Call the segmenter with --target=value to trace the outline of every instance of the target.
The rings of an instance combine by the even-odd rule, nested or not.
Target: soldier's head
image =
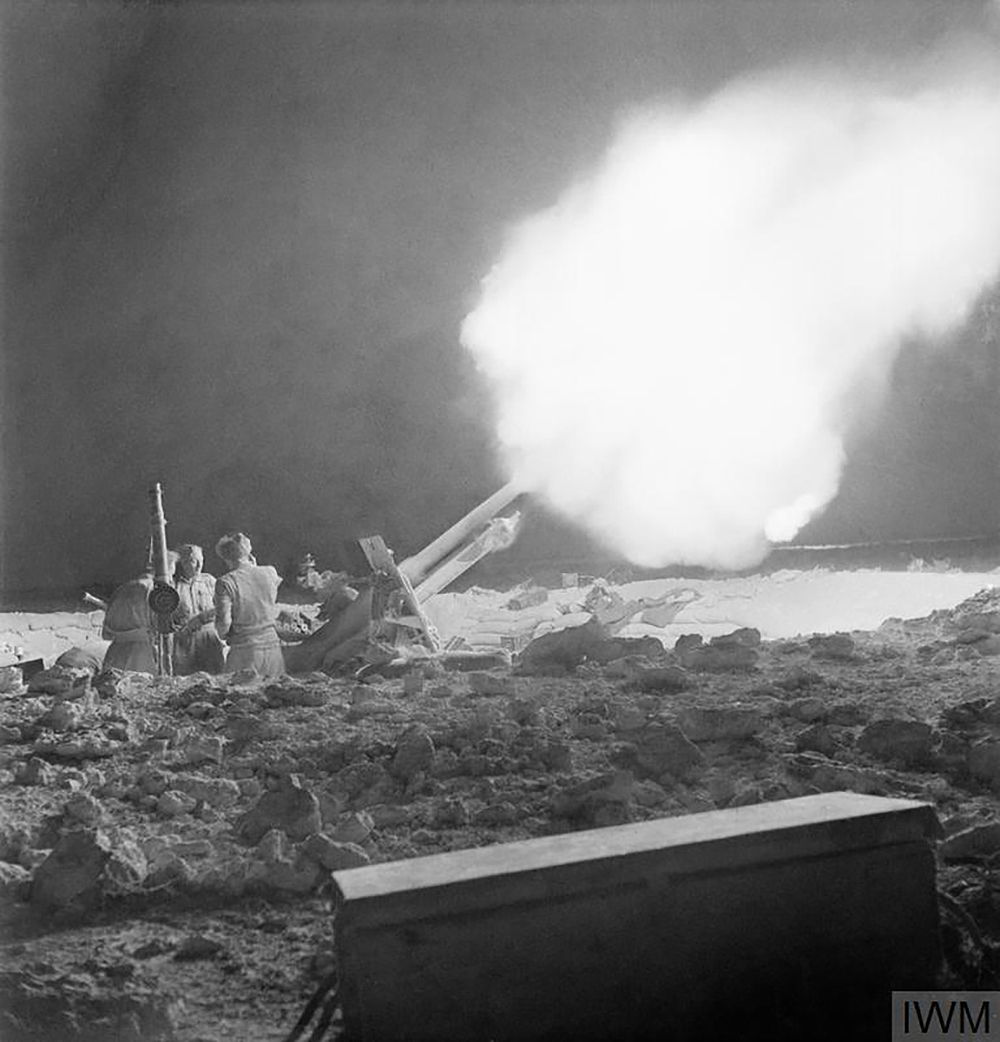
[[[216,545],[216,553],[228,566],[235,567],[246,561],[252,560],[252,546],[248,537],[241,532],[232,532],[223,536]]]
[[[178,559],[177,564],[177,569],[184,578],[191,579],[198,575],[202,570],[204,563],[204,555],[201,547],[194,544],[183,544],[177,548]]]

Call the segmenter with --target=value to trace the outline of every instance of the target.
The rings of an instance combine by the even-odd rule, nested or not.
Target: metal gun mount
[[[510,546],[516,536],[520,518],[519,510],[503,517],[497,516],[523,494],[523,487],[512,481],[491,495],[419,552],[398,564],[380,536],[365,537],[359,541],[376,578],[372,617],[383,636],[407,639],[415,634],[434,652],[441,650],[438,635],[420,606],[490,553]]]
[[[358,540],[372,571],[372,585],[335,618],[301,642],[284,648],[286,664],[290,672],[306,672],[350,660],[372,642],[399,648],[418,642],[432,653],[442,652],[440,638],[421,606],[488,554],[508,547],[515,539],[521,514],[516,510],[505,516],[498,516],[525,493],[522,486],[512,481],[485,500],[419,552],[397,564],[381,536],[375,535]]]
[[[163,509],[161,485],[157,482],[149,491],[151,512],[151,559],[154,575],[154,583],[147,600],[156,620],[156,654],[158,675],[172,675],[173,614],[179,604],[179,596],[168,568],[168,555],[166,535],[166,521]]]

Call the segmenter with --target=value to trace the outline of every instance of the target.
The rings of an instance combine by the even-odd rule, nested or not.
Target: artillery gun
[[[372,573],[365,589],[334,618],[298,644],[284,646],[285,661],[289,672],[299,673],[342,664],[364,655],[374,647],[381,649],[383,659],[392,657],[393,648],[401,657],[416,646],[423,655],[447,658],[448,654],[422,606],[430,597],[441,591],[488,554],[509,547],[515,538],[521,515],[519,510],[504,514],[524,493],[523,486],[511,481],[466,514],[422,550],[398,563],[379,534],[358,540]]]

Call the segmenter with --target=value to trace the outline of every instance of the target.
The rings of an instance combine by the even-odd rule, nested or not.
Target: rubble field
[[[6,1042],[214,1042],[225,1038],[272,1042],[286,1037],[309,996],[334,965],[331,872],[364,864],[837,790],[913,798],[934,804],[943,829],[938,848],[944,963],[940,984],[963,989],[1000,989],[1000,813],[1000,588],[992,586],[951,608],[912,620],[890,619],[874,630],[765,640],[750,626],[707,638],[681,634],[669,651],[655,636],[623,636],[594,615],[581,626],[547,633],[521,648],[510,669],[450,673],[432,660],[368,675],[363,682],[316,673],[267,681],[253,675],[164,678],[53,667],[20,684],[17,670],[4,671],[0,704],[0,951],[0,1037]]]

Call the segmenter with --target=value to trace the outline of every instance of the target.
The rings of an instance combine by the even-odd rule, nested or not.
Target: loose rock
[[[338,842],[323,834],[317,834],[307,838],[302,845],[303,853],[308,857],[328,871],[336,871],[363,866],[370,863],[370,858],[366,851],[356,844],[347,842]]]
[[[906,766],[918,766],[929,762],[933,735],[931,727],[925,723],[902,719],[883,719],[874,721],[865,728],[857,740],[859,750],[885,762],[898,762]]]
[[[637,735],[634,747],[634,757],[637,767],[654,779],[667,774],[679,779],[696,777],[704,763],[704,756],[698,748],[678,727],[670,724],[657,723],[648,725]]]
[[[989,857],[1000,851],[1000,822],[992,821],[957,832],[941,842],[939,849],[942,858],[947,861],[954,861],[975,858]]]
[[[419,728],[413,728],[405,733],[398,742],[390,769],[393,775],[407,783],[417,772],[429,770],[433,762],[435,749],[433,741],[427,732]]]
[[[92,674],[89,669],[57,665],[32,675],[28,683],[28,691],[31,693],[53,695],[62,699],[76,699],[84,697],[90,689]]]
[[[818,635],[809,638],[808,643],[813,658],[837,661],[848,661],[854,658],[855,652],[855,644],[853,639],[848,633],[834,633],[836,634]]]
[[[104,831],[87,829],[65,833],[46,859],[36,869],[31,885],[30,902],[38,907],[82,911],[92,906],[101,897],[137,887],[142,882],[147,870],[146,858],[135,844],[127,841],[113,842]]]
[[[696,706],[683,710],[677,717],[678,724],[686,736],[693,741],[708,741],[746,739],[759,732],[764,727],[764,720],[760,712],[754,709],[734,706],[717,708]]]
[[[715,672],[744,671],[754,668],[759,658],[758,652],[753,648],[740,643],[714,644],[692,648],[679,652],[675,652],[682,666],[696,672]]]
[[[282,779],[279,788],[264,793],[257,802],[242,818],[239,824],[239,832],[248,843],[255,844],[272,828],[281,829],[293,840],[303,839],[310,834],[319,832],[322,826],[319,802],[313,793],[302,786],[296,775],[289,775]]]

